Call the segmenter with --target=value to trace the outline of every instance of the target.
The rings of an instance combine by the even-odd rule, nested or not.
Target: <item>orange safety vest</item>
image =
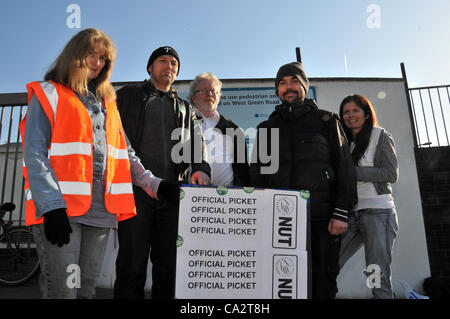
[[[93,129],[91,119],[86,108],[72,90],[60,84],[51,81],[47,82],[34,82],[27,84],[28,98],[28,104],[34,94],[37,97],[51,125],[52,134],[49,150],[49,158],[50,164],[55,173],[60,189],[67,206],[67,213],[69,217],[81,216],[90,209],[92,198],[93,163]],[[106,209],[111,213],[117,215],[118,221],[127,219],[136,215],[129,160],[125,137],[117,107],[115,102],[106,102],[106,126],[107,160],[105,200]],[[26,167],[24,162],[23,173],[25,179],[26,209],[26,225],[38,224],[43,222],[43,218],[37,219],[35,213],[36,209],[32,197]],[[26,117],[20,122],[20,131],[23,144]]]

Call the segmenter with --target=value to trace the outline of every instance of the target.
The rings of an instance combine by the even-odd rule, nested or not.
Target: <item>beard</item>
[[[302,98],[298,92],[294,90],[289,90],[285,92],[284,92],[281,98],[280,98],[283,103],[290,107],[292,107],[303,104],[304,98],[302,100]],[[294,100],[289,101],[286,99],[286,95],[291,94],[289,93],[293,93],[297,95],[296,96]]]
[[[196,106],[196,107],[205,117],[209,117],[213,115],[217,109],[217,104],[213,103],[204,103]]]

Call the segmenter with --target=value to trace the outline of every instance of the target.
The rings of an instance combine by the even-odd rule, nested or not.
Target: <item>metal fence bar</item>
[[[415,130],[417,137],[416,135],[417,145],[420,146],[421,144],[420,135],[419,133],[418,122],[416,113],[416,109],[414,105],[413,92],[412,90],[409,91],[410,97],[410,98],[413,114],[413,119],[416,131]]]
[[[413,138],[414,147],[418,147],[418,143],[417,139],[418,135],[419,135],[417,130],[416,132],[417,126],[417,121],[415,124],[413,112],[414,110],[412,106],[411,99],[412,99],[409,88],[406,71],[405,64],[402,62],[400,65],[402,76],[406,98],[407,105],[408,109],[409,117]]]
[[[425,114],[423,101],[422,94],[421,90],[419,90],[419,94],[422,108],[423,117],[426,131],[428,144],[430,141],[428,130],[428,127],[426,118]]]
[[[449,107],[450,109],[450,99],[449,86],[447,86],[446,89],[448,99]]]
[[[3,126],[4,111],[4,107],[1,107],[1,111],[0,122],[0,137],[1,139],[1,134]]]
[[[439,86],[435,86],[415,88],[408,89],[411,108],[412,110],[416,139],[418,147],[431,146],[435,146],[439,147],[444,146],[450,146],[450,139],[448,126],[450,127],[449,117],[450,111],[450,93],[449,91],[450,85],[441,85]],[[447,95],[447,99],[444,98],[445,92]]]
[[[436,136],[438,144],[438,146],[440,146],[439,133],[437,129],[437,125],[435,115],[433,103],[430,91],[430,89],[427,89],[430,103],[431,109],[433,119],[434,129],[435,127]]]
[[[439,102],[441,113],[443,123],[445,132],[445,134],[447,141],[447,145],[450,145],[448,136],[446,124],[445,117],[443,110],[441,98],[440,93],[439,87],[437,90],[438,94]],[[447,89],[448,91],[448,88]]]
[[[6,153],[4,167],[4,173],[2,185],[1,202],[2,203],[4,202],[5,188],[7,176],[8,161],[10,144],[9,142],[11,137],[12,126],[13,114],[12,109],[11,107],[9,126],[8,131],[8,135],[6,149]]]

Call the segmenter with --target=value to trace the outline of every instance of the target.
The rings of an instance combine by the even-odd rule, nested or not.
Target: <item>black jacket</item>
[[[149,170],[158,177],[175,182],[180,181],[187,182],[188,171],[191,166],[192,172],[202,171],[210,176],[210,168],[206,160],[206,149],[200,127],[198,126],[195,113],[187,101],[179,98],[175,90],[165,93],[157,90],[151,82],[146,80],[141,85],[124,87],[117,91],[117,103],[124,129],[136,154],[141,160],[145,168]],[[190,146],[191,154],[179,153],[186,156],[176,156],[176,161],[173,160],[172,149],[178,145]],[[172,140],[172,133],[177,129],[180,134],[175,134],[178,139]]]
[[[274,111],[267,120],[258,125],[258,145],[254,148],[250,170],[251,184],[256,187],[273,188],[304,189],[310,191],[311,218],[317,220],[324,220],[333,217],[347,222],[348,211],[357,203],[356,175],[348,145],[342,128],[336,115],[330,112],[319,109],[313,100],[305,99],[303,104],[293,108],[283,104],[277,106]],[[268,166],[262,163],[260,154],[261,144],[260,135],[263,128],[267,129],[268,133],[266,142],[269,150],[268,154],[273,154],[270,145],[272,129],[279,129],[279,137],[277,146],[279,147],[279,170],[272,174],[261,174],[261,167]]]

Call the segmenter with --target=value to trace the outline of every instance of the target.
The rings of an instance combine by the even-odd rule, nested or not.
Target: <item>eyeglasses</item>
[[[197,90],[194,92],[195,94],[199,93],[207,95],[216,95],[220,93],[214,90]]]

